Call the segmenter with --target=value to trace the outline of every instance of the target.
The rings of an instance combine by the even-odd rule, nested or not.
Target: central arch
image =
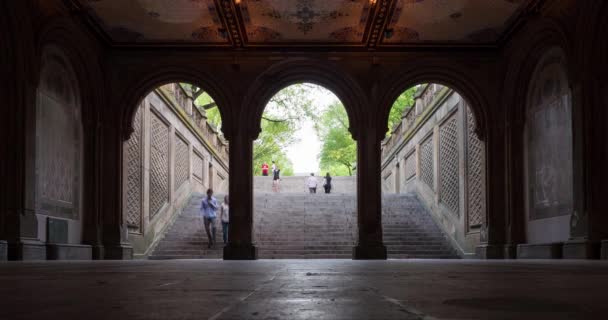
[[[363,90],[354,79],[331,62],[308,59],[290,59],[274,65],[258,76],[247,92],[241,110],[246,110],[241,115],[241,124],[246,124],[252,139],[256,138],[260,131],[260,125],[263,111],[270,99],[283,88],[298,83],[312,83],[321,86],[334,93],[343,104],[349,117],[350,131],[356,141],[359,131],[357,126],[361,111],[367,104],[368,100]]]

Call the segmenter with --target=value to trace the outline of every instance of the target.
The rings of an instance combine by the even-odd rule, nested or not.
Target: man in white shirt
[[[314,173],[311,173],[306,182],[307,185],[311,194],[314,193],[316,193],[316,190],[318,182],[316,178],[314,177]]]

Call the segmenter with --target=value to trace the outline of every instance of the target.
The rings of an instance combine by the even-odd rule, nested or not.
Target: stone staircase
[[[264,259],[287,258],[299,259],[304,258],[343,258],[350,259],[352,255],[352,248],[356,240],[356,199],[353,195],[316,193],[312,195],[303,193],[280,193],[278,194],[256,194],[254,201],[254,229],[255,240],[258,247],[258,257]]]
[[[278,194],[266,193],[256,193],[254,200],[254,237],[260,259],[290,258],[294,259],[313,258],[352,258],[352,249],[357,240],[356,196],[347,194],[322,194],[282,193]],[[383,196],[383,219],[384,241],[390,258],[458,258],[445,236],[413,193]],[[187,205],[152,253],[149,259],[177,259],[222,258],[221,229],[218,223],[217,244],[216,248],[207,249],[207,238],[199,219],[199,209],[202,195],[193,195]]]
[[[216,236],[217,244],[214,248],[208,249],[208,241],[199,211],[204,194],[194,193],[189,200],[188,204],[184,208],[173,224],[169,228],[163,237],[154,249],[148,259],[216,259],[222,258],[223,250],[221,224],[217,224]],[[218,202],[220,202],[221,198],[218,196]]]
[[[406,194],[391,194],[383,196],[383,214],[382,212],[384,244],[387,248],[389,258],[421,258],[444,259],[459,258],[449,241],[416,196],[412,193]]]

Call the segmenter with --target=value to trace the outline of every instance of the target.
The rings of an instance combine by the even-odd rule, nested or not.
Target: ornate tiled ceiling
[[[161,44],[166,45],[190,45],[230,47],[306,47],[310,46],[382,48],[427,44],[495,44],[514,22],[521,12],[532,5],[535,0],[71,0],[79,8],[86,11],[92,22],[112,44],[119,45]]]

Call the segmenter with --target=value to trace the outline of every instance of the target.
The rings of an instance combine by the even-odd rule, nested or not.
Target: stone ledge
[[[32,260],[46,260],[46,245],[38,240],[23,240],[13,243],[9,242],[7,248],[8,256],[7,254],[9,260],[23,260],[27,261]]]
[[[8,248],[7,242],[3,240],[0,240],[0,261],[6,261],[8,258],[8,251],[7,246]]]
[[[387,260],[387,251],[386,246],[382,245],[358,245],[353,248],[353,260]]]
[[[608,240],[602,240],[601,243],[601,259],[608,260]]]
[[[477,259],[503,259],[504,257],[504,246],[502,245],[484,244],[476,247],[475,254],[475,255]]]
[[[600,242],[594,242],[583,239],[580,240],[569,240],[564,243],[563,250],[563,259],[600,259]]]
[[[90,245],[70,244],[47,244],[46,247],[47,249],[46,256],[48,260],[92,260],[92,248]]]
[[[223,260],[256,260],[258,256],[257,248],[253,244],[243,245],[228,244],[224,247],[223,252]]]
[[[558,259],[562,258],[562,253],[563,243],[549,243],[545,244],[521,244],[517,245],[517,259]]]
[[[517,245],[515,244],[505,244],[504,247],[504,259],[516,259],[517,255]]]
[[[119,244],[117,245],[106,245],[103,247],[104,259],[109,260],[131,260],[133,256],[133,249],[130,245]]]

